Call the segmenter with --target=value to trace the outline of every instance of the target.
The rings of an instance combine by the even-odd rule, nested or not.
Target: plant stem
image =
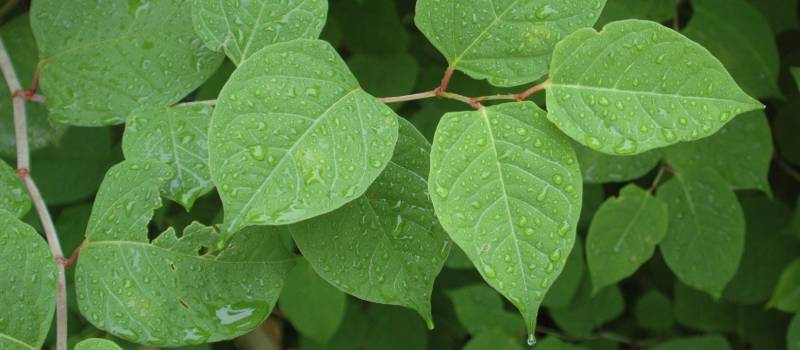
[[[662,165],[659,169],[657,174],[648,190],[652,194],[656,189],[667,168],[666,165]]]
[[[539,84],[535,85],[527,90],[515,96],[518,101],[521,101],[526,99],[532,95],[538,92],[543,90],[548,86],[550,85],[551,80],[548,78],[547,80]]]
[[[67,309],[66,284],[64,266],[65,261],[62,250],[54,224],[43,198],[37,186],[30,173],[30,161],[27,130],[27,118],[25,106],[26,100],[25,95],[3,41],[0,38],[0,68],[12,95],[17,155],[17,174],[28,191],[43,227],[48,244],[55,261],[58,273],[58,281],[56,299],[57,350],[67,350]]]
[[[391,97],[386,97],[380,98],[380,101],[384,103],[393,103],[409,101],[418,100],[437,96],[435,90],[425,92],[407,95]]]
[[[800,172],[799,172],[793,168],[788,164],[776,156],[774,159],[779,166],[781,168],[796,181],[800,182]]]

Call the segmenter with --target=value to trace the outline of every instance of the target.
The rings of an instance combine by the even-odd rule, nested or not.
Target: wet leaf
[[[95,338],[91,338],[80,341],[75,347],[75,350],[122,350],[122,348],[112,341],[104,339]]]
[[[9,212],[18,218],[22,218],[31,208],[31,201],[27,191],[17,175],[14,168],[13,168],[0,158],[0,210]]]

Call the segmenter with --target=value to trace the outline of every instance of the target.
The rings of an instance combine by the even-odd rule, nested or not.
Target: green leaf
[[[489,329],[478,334],[469,340],[463,348],[463,350],[494,350],[498,349],[511,350],[524,350],[520,340],[513,335],[508,334],[496,329]]]
[[[104,339],[95,338],[91,338],[80,341],[75,347],[74,350],[122,350],[122,348],[112,341]]]
[[[34,229],[20,221],[12,213],[0,209],[0,255],[4,260],[0,268],[0,307],[3,311],[0,317],[0,348],[11,350],[22,350],[39,349],[44,342],[51,325],[56,305],[57,271],[55,263],[46,243]]]
[[[788,350],[800,350],[800,312],[793,317],[789,327],[787,334],[787,342]]]
[[[575,148],[584,182],[592,183],[624,182],[642,177],[654,168],[661,159],[661,154],[656,151],[650,151],[640,154],[632,156],[614,156],[595,151],[589,148],[576,143]]]
[[[282,243],[278,234],[269,228],[252,228],[238,233],[225,248],[219,251],[220,238],[213,228],[194,223],[187,227],[179,239],[171,227],[150,243],[147,226],[154,209],[160,206],[159,190],[171,176],[168,166],[156,161],[124,161],[110,169],[96,198],[76,272],[76,289],[81,312],[94,326],[124,339],[142,344],[169,347],[231,339],[255,328],[268,316],[277,299],[283,284],[283,276],[293,265],[293,259]]]
[[[649,192],[632,184],[623,188],[617,198],[609,198],[600,208],[595,215],[588,233],[586,254],[594,292],[615,283],[633,274],[645,262],[651,258],[656,246],[667,235],[668,223],[668,211],[667,204],[652,196]]]
[[[665,149],[665,156],[670,165],[679,170],[684,169],[707,167],[714,169],[735,189],[755,189],[771,193],[768,178],[768,174],[773,154],[773,143],[769,126],[766,115],[761,111],[753,111],[736,118],[726,125],[716,134],[701,140],[685,143],[680,143]]]
[[[317,275],[305,259],[299,259],[297,265],[286,275],[286,285],[281,294],[279,305],[286,317],[300,334],[310,338],[320,344],[327,344],[339,327],[345,316],[346,296]]]
[[[561,273],[556,279],[551,287],[546,294],[542,304],[549,308],[559,308],[563,309],[568,307],[579,290],[586,269],[584,259],[584,245],[580,237],[576,237],[574,246]]]
[[[550,315],[557,325],[567,333],[579,337],[586,337],[590,336],[593,329],[620,316],[624,311],[626,305],[618,285],[613,285],[593,293],[589,276],[585,276],[578,291],[570,305],[566,308],[549,308]]]
[[[340,327],[329,341],[326,347],[318,344],[309,338],[301,336],[300,341],[300,349],[307,350],[318,350],[322,349],[337,350],[341,350],[358,349],[362,344],[366,335],[369,321],[366,316],[365,311],[360,304],[357,304],[348,299],[345,315]]]
[[[525,325],[522,319],[519,315],[504,310],[503,305],[503,301],[498,293],[489,287],[482,284],[474,284],[446,292],[453,303],[454,309],[459,321],[471,335],[478,336],[484,332],[498,330],[507,335],[514,335],[519,332],[524,331]]]
[[[397,116],[386,106],[363,91],[333,47],[322,41],[296,40],[291,42],[276,44],[258,52],[236,70],[222,91],[213,116],[209,136],[210,164],[212,178],[219,189],[226,213],[225,221],[230,233],[249,224],[270,225],[294,223],[332,211],[360,196],[381,172],[391,158],[397,137]]]
[[[0,35],[9,54],[18,78],[23,88],[31,88],[38,60],[38,52],[34,38],[30,28],[29,17],[26,13],[16,17],[0,28]],[[49,119],[49,114],[45,106],[41,103],[25,103],[27,122],[28,143],[30,151],[38,150],[59,139],[64,134],[65,126],[52,123]],[[0,155],[11,157],[16,156],[16,144],[12,102],[12,96],[4,77],[0,77]]]
[[[670,330],[673,326],[674,321],[673,316],[673,306],[671,300],[666,296],[657,290],[652,290],[643,294],[636,302],[634,310],[634,314],[638,325],[643,328],[658,332],[664,332]]]
[[[725,287],[735,274],[744,250],[745,224],[742,209],[734,193],[725,180],[712,169],[703,167],[679,173],[660,187],[656,197],[669,205],[669,226],[667,235],[659,245],[667,264],[680,280],[694,288],[707,292],[718,299]]]
[[[31,5],[31,24],[39,49],[40,85],[53,119],[59,122],[87,126],[109,125],[122,123],[131,111],[141,106],[165,106],[177,102],[196,88],[216,70],[224,57],[205,48],[191,27],[191,0],[160,1],[152,0],[127,1],[123,0],[65,2],[58,0],[40,0]]]
[[[609,23],[615,21],[629,19],[634,19],[649,20],[657,22],[664,22],[674,17],[676,13],[676,5],[675,0],[608,0],[600,17],[595,25],[596,28],[600,28]]]
[[[796,313],[800,312],[800,259],[796,259],[783,270],[768,306],[783,311],[791,313]]]
[[[708,335],[702,336],[695,337],[674,339],[658,345],[652,348],[654,350],[677,350],[692,349],[715,350],[730,350],[731,348],[726,339],[718,335]]]
[[[275,43],[299,39],[316,39],[321,32],[326,20],[328,5],[327,0],[304,0],[274,1],[266,0],[246,1],[240,0],[222,1],[192,0],[192,21],[197,34],[209,49],[216,51],[223,51],[237,66],[261,49]]]
[[[780,69],[779,56],[774,35],[767,21],[757,9],[744,0],[692,0],[694,12],[683,33],[688,37],[702,45],[718,58],[747,93],[757,98],[773,97],[778,98],[782,97],[777,81]]]
[[[689,328],[705,332],[721,331],[720,332],[732,331],[736,329],[737,311],[735,305],[725,302],[715,301],[707,294],[691,288],[680,282],[676,282],[674,289],[674,313],[676,321],[680,324]]]
[[[548,117],[562,130],[577,141],[595,150],[609,154],[630,155],[684,141],[694,140],[711,135],[737,114],[763,107],[759,102],[746,95],[736,84],[720,62],[705,49],[678,33],[657,23],[638,20],[626,20],[607,24],[601,32],[588,28],[577,31],[558,44],[553,55],[550,80],[547,90]]]
[[[397,307],[372,304],[368,312],[369,322],[369,327],[367,331],[366,342],[361,348],[373,350],[396,350],[425,349],[427,344],[427,334],[425,330],[425,325],[411,311]]]
[[[111,130],[107,128],[93,128],[71,127],[60,141],[56,143],[31,154],[31,167],[34,171],[37,184],[48,205],[55,205],[69,203],[86,198],[95,193],[106,171],[112,164],[114,156],[111,147]]]
[[[723,297],[727,300],[742,304],[752,304],[763,303],[769,299],[779,279],[781,272],[797,255],[800,250],[800,242],[787,230],[790,224],[791,212],[785,205],[762,196],[756,197],[739,196],[744,210],[746,224],[745,249],[736,274],[724,291]]]
[[[797,1],[791,0],[750,0],[749,2],[755,7],[759,9],[766,18],[775,33],[779,34],[785,31],[792,30],[796,30],[800,28],[800,23],[798,23],[798,5]]]
[[[533,82],[547,73],[549,60],[554,46],[565,36],[583,27],[589,27],[594,24],[603,8],[606,0],[554,0],[532,1],[508,0],[491,1],[473,0],[417,0],[415,23],[422,32],[446,58],[450,68],[462,71],[476,79],[487,79],[492,85],[506,87]]]
[[[536,343],[535,348],[538,350],[586,350],[586,347],[576,345],[562,341],[556,335],[548,336],[540,342]]]
[[[13,168],[0,158],[0,211],[6,211],[21,219],[31,208],[31,201],[27,191],[17,175],[14,168]]]
[[[399,118],[400,124],[399,139],[392,159],[386,169],[361,197],[330,213],[289,226],[291,233],[300,250],[321,277],[347,293],[368,301],[409,307],[417,311],[432,326],[430,299],[435,278],[442,268],[449,252],[451,244],[446,234],[438,224],[428,194],[427,175],[429,171],[428,157],[430,145],[409,122]]]
[[[213,187],[208,168],[208,147],[207,136],[213,108],[206,105],[189,105],[172,107],[147,107],[135,110],[127,121],[123,142],[123,151],[127,159],[146,159],[157,160],[170,166],[175,175],[163,189],[166,197],[176,201],[189,211],[197,198],[211,191]]]
[[[532,102],[504,104],[474,111],[446,114],[437,129],[431,155],[431,174],[429,186],[436,214],[445,229],[476,266],[485,280],[513,303],[524,316],[529,333],[534,331],[539,306],[545,294],[562,269],[572,248],[580,211],[582,187],[580,174],[571,145],[545,118],[545,113]]]

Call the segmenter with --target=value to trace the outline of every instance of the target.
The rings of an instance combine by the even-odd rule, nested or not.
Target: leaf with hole
[[[109,170],[96,198],[75,276],[79,310],[94,326],[124,339],[142,344],[171,347],[217,341],[237,337],[255,328],[268,316],[280,293],[284,276],[294,264],[294,259],[284,246],[278,234],[269,228],[250,228],[240,232],[225,246],[214,228],[195,223],[188,226],[179,238],[171,227],[150,242],[147,226],[155,209],[160,206],[159,190],[172,175],[169,167],[156,161],[124,161]]]
[[[533,82],[546,74],[550,57],[557,42],[574,31],[594,24],[607,0],[545,0],[537,1],[515,0],[497,0],[493,1],[475,0],[417,0],[415,23],[420,30],[446,58],[450,68],[462,71],[476,79],[487,79],[492,85],[506,87]]]
[[[548,118],[573,139],[597,151],[615,155],[631,155],[683,141],[691,141],[711,135],[738,114],[763,107],[759,102],[746,95],[736,84],[720,62],[705,49],[680,34],[657,23],[638,20],[626,20],[610,23],[600,32],[588,28],[577,31],[559,43],[554,50],[547,91]]]
[[[211,174],[225,206],[227,231],[234,232],[243,226],[289,224],[330,212],[359,197],[378,176],[390,160],[397,139],[398,117],[392,110],[362,90],[336,51],[327,43],[314,40],[297,40],[278,44],[258,52],[236,70],[222,91],[212,119],[209,140]]]
[[[562,270],[573,245],[581,203],[582,184],[575,154],[568,140],[546,120],[545,113],[531,101],[499,105],[470,112],[447,113],[439,124],[431,153],[431,173],[429,186],[436,214],[445,229],[471,260],[486,281],[514,304],[525,318],[528,332],[534,332],[539,306],[547,291]]]

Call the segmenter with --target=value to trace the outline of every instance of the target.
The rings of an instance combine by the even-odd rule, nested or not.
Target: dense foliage
[[[399,349],[596,349],[800,349],[800,25],[797,0],[105,0],[6,0],[0,9],[0,63],[5,81],[0,91],[0,349],[144,349],[182,347],[186,349]]]

